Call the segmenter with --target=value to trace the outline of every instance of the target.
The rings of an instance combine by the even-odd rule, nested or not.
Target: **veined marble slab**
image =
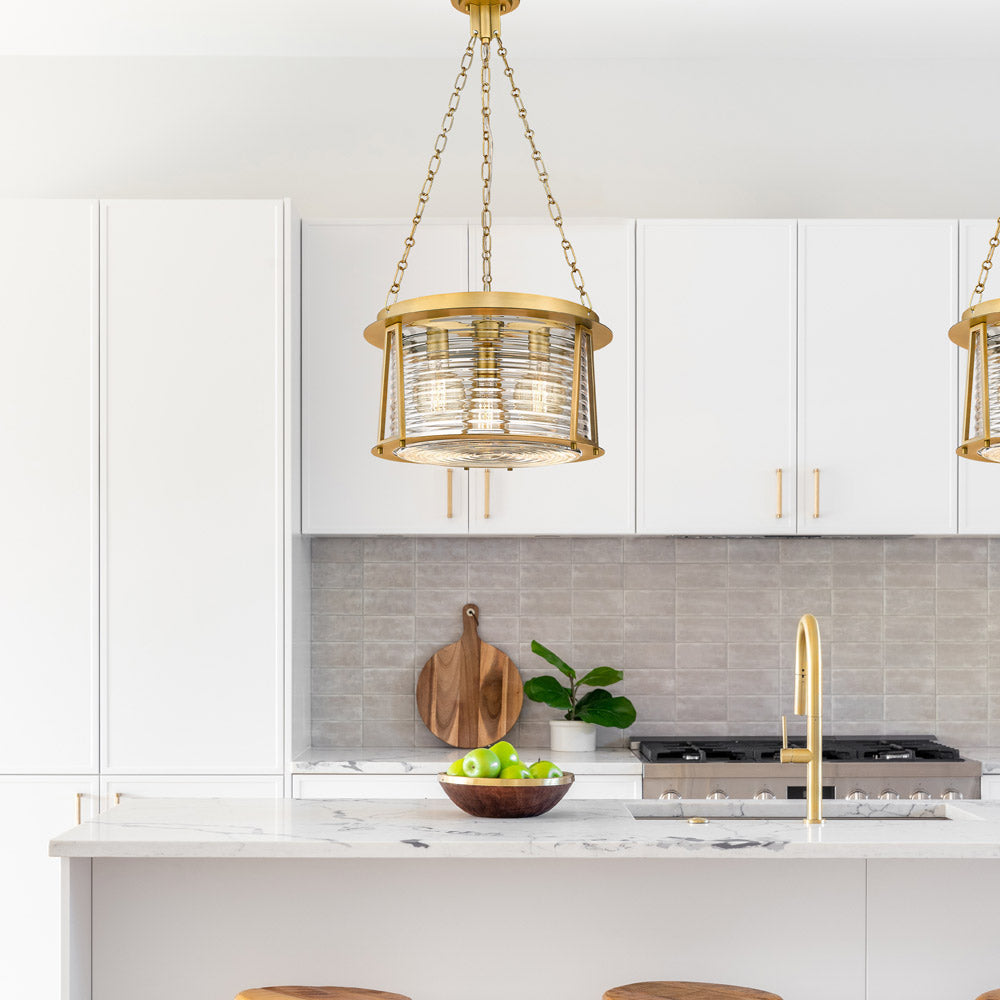
[[[311,749],[301,755],[291,763],[292,773],[362,774],[438,774],[466,751],[450,747],[437,748],[379,748]],[[606,774],[642,774],[642,763],[631,750],[624,748],[606,748],[587,753],[559,753],[547,748],[519,748],[522,758],[530,762],[540,759],[553,760],[565,770],[581,775]]]
[[[983,769],[981,773],[985,774],[1000,774],[1000,748],[994,747],[988,747],[986,748],[972,748],[968,749],[962,748],[960,752],[967,759],[981,761]]]
[[[1000,858],[1000,802],[881,802],[837,803],[836,810],[858,809],[861,815],[894,815],[944,809],[947,820],[876,819],[830,820],[825,826],[807,828],[801,821],[805,803],[780,802],[770,814],[789,817],[746,821],[717,815],[707,823],[691,824],[684,820],[637,820],[629,809],[682,810],[685,815],[706,816],[708,809],[758,811],[766,806],[752,801],[658,803],[654,801],[564,801],[544,816],[518,820],[492,820],[469,817],[450,803],[433,800],[334,800],[138,799],[127,801],[55,838],[50,844],[51,856],[107,858],[574,858],[804,858],[827,859]]]

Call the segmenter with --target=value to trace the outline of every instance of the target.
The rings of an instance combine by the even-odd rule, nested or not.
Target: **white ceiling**
[[[523,0],[520,8],[505,20],[505,38],[513,56],[537,57],[554,50],[584,58],[693,58],[716,57],[954,58],[970,54],[974,46],[1000,33],[1000,4],[995,0]],[[440,57],[460,53],[467,24],[446,0],[0,0],[0,55],[147,55],[338,57]]]

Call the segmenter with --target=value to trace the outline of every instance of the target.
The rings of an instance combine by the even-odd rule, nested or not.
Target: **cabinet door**
[[[76,823],[76,796],[80,795],[81,818],[86,820],[97,813],[97,778],[28,778],[2,777],[0,781],[0,794],[3,798],[5,820],[0,829],[0,938],[3,942],[0,966],[0,995],[7,997],[36,997],[51,1000],[60,996],[61,969],[61,896],[59,859],[48,857],[48,841]]]
[[[102,770],[123,773],[259,773],[281,769],[283,486],[282,404],[284,207],[280,201],[110,202],[102,206],[103,492],[103,683]]]
[[[0,492],[0,547],[4,572],[0,576],[0,629],[4,650],[0,663],[0,771],[11,773],[57,773],[97,771],[98,644],[97,625],[98,426],[97,387],[97,202],[80,201],[0,201],[0,272],[5,276],[0,288],[0,456],[4,485]]]
[[[450,477],[443,468],[393,462],[375,458],[371,453],[376,437],[383,354],[363,339],[363,331],[383,307],[395,267],[410,229],[409,223],[303,223],[302,230],[303,434],[303,531],[307,534],[449,534],[467,532],[466,474],[456,469]],[[400,299],[466,290],[468,233],[465,225],[423,223],[409,258]]]
[[[635,430],[634,381],[634,222],[613,220],[565,224],[595,310],[614,335],[612,343],[594,354],[600,443],[607,453],[599,459],[577,464],[515,471],[495,470],[489,475],[489,506],[486,501],[486,478],[483,470],[470,471],[470,531],[485,534],[622,534],[634,532]],[[492,228],[492,286],[494,290],[519,291],[578,301],[556,232],[551,222],[498,224]],[[470,288],[481,287],[479,229],[475,229],[470,244]]]
[[[958,529],[960,533],[977,534],[1000,534],[1000,469],[996,464],[958,459]],[[959,269],[958,302],[953,322],[959,319],[969,304],[969,297],[975,287],[981,265],[989,250],[989,241],[996,229],[997,219],[965,221],[960,223]],[[958,418],[951,447],[957,447],[961,439],[965,389],[967,352],[953,346],[958,358]],[[1000,298],[1000,277],[993,273],[985,285],[984,300]]]
[[[283,794],[283,777],[276,775],[253,776],[249,775],[215,776],[157,776],[101,778],[101,807],[106,809],[132,798],[281,798]]]
[[[639,314],[638,355],[638,533],[691,534],[789,534],[795,532],[795,313],[796,225],[790,221],[700,221],[641,221],[638,232]]]
[[[293,776],[293,797],[300,799],[443,799],[447,798],[441,787],[436,775],[321,775],[299,774]]]
[[[799,532],[809,534],[942,534],[956,531],[956,469],[955,444],[956,381],[955,352],[946,336],[956,305],[957,225],[949,221],[859,221],[802,221],[799,231]]]

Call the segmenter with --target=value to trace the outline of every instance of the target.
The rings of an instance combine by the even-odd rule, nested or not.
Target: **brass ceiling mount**
[[[511,12],[519,6],[520,0],[503,0],[499,3],[494,0],[451,0],[453,7],[461,13],[466,13],[470,16],[471,30],[474,33],[478,31],[481,38],[491,38],[494,33],[500,34],[500,22],[501,16]]]

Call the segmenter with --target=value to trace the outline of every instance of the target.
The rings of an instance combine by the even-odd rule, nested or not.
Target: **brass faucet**
[[[795,715],[807,715],[807,748],[788,748],[786,716],[782,716],[782,735],[783,747],[779,755],[781,763],[805,763],[807,767],[807,815],[804,822],[810,825],[822,824],[822,720],[821,715],[822,693],[821,649],[818,624],[813,614],[804,614],[797,625],[794,708]]]

